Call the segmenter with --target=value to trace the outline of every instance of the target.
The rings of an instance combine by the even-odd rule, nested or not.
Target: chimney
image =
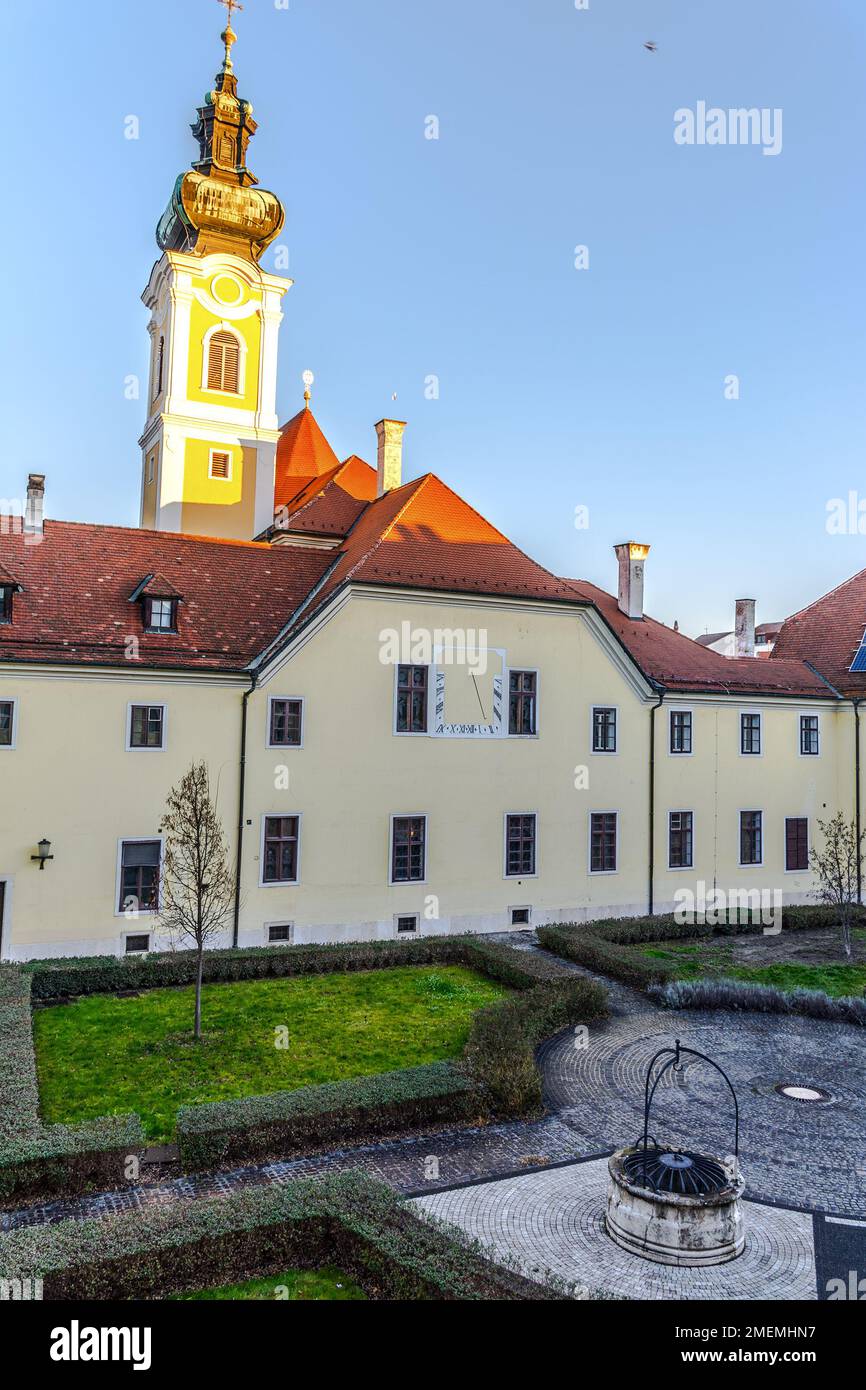
[[[735,656],[740,657],[755,657],[755,625],[756,599],[737,599],[735,607]]]
[[[631,619],[643,620],[644,586],[644,569],[650,546],[632,541],[614,546],[619,565],[618,605],[621,611]]]
[[[376,424],[378,443],[378,456],[377,465],[378,477],[377,496],[380,497],[391,490],[400,486],[402,481],[402,440],[406,422],[384,419]]]
[[[24,533],[34,535],[42,535],[43,531],[44,498],[45,488],[45,475],[35,474],[30,474],[28,478],[24,524]]]

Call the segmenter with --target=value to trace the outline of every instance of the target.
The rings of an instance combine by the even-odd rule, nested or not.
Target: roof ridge
[[[434,475],[429,473],[388,492],[368,503],[359,515],[358,520],[367,515],[370,509],[385,498],[405,489],[412,489],[411,493],[387,526],[378,535],[376,539],[363,553],[348,572],[344,582],[349,582],[360,566],[378,550],[410,504]],[[346,538],[347,542],[351,534],[351,529]]]
[[[124,526],[114,523],[81,522],[56,518],[46,519],[44,524],[47,530],[57,527],[73,527],[97,531],[121,532],[126,535],[154,538],[163,538],[176,541],[188,541],[218,545],[235,546],[239,548],[272,549],[268,542],[216,537],[183,532],[164,531],[136,526]]]
[[[856,580],[866,576],[866,567],[847,578],[813,601],[783,620],[782,626],[793,619],[798,618],[845,588]]]

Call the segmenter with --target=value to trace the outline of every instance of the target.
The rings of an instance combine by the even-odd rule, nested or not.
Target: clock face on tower
[[[440,737],[471,738],[495,738],[505,735],[504,691],[507,654],[502,649],[484,648],[482,653],[438,648],[434,650],[433,679],[433,734]]]

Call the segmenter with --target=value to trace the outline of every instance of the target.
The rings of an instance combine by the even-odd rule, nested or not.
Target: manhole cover
[[[794,1084],[779,1084],[775,1088],[779,1094],[789,1099],[802,1103],[820,1103],[828,1101],[830,1097],[827,1092],[817,1087]]]

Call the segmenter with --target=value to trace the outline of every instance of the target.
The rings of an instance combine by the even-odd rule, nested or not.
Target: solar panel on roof
[[[860,644],[849,669],[852,672],[861,672],[866,671],[866,632],[865,632]]]

